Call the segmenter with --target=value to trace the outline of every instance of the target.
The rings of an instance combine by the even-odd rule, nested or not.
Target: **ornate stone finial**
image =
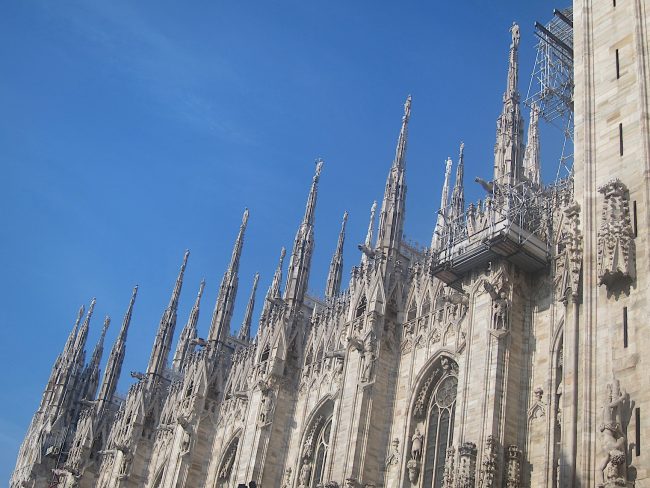
[[[403,121],[408,121],[409,117],[410,119],[411,108],[412,96],[409,94],[404,104],[404,110]]]
[[[316,181],[319,179],[322,169],[324,162],[322,158],[317,158],[316,163],[316,168],[314,177],[314,181]]]
[[[247,208],[246,207],[242,217],[242,222],[241,226],[246,228],[248,220],[249,216],[249,209]]]

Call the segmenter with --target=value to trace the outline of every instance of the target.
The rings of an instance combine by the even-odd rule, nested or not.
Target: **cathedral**
[[[343,284],[343,249],[347,216],[343,216],[338,244],[331,260],[324,299],[307,295],[322,161],[318,161],[291,251],[280,250],[276,272],[262,304],[256,335],[251,334],[257,276],[241,328],[231,335],[231,320],[238,289],[238,271],[249,216],[245,210],[205,337],[198,337],[197,326],[204,284],[200,284],[191,313],[174,341],[187,252],[157,330],[149,361],[125,396],[116,392],[138,289],[134,289],[102,375],[99,371],[108,319],[88,361],[85,348],[95,302],[81,310],[56,361],[19,452],[10,487],[180,488],[257,486],[267,488],[365,487],[408,488],[650,487],[650,409],[650,381],[644,365],[643,338],[649,330],[650,228],[649,9],[647,0],[574,0],[572,7],[553,14],[570,38],[560,39],[551,26],[539,27],[557,52],[572,62],[571,111],[575,163],[569,175],[548,184],[541,182],[539,126],[545,107],[532,102],[526,110],[518,86],[519,26],[512,24],[502,111],[498,116],[492,180],[476,179],[486,192],[479,202],[465,203],[463,145],[456,161],[447,160],[440,205],[430,247],[421,250],[403,241],[407,180],[407,147],[411,98],[406,98],[395,152],[380,205],[372,204],[367,234],[346,288]]]

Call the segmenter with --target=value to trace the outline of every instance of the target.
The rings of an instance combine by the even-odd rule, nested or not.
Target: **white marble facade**
[[[244,325],[235,337],[230,334],[232,311],[238,287],[238,268],[248,217],[245,212],[228,269],[224,275],[207,338],[196,337],[203,283],[172,355],[177,310],[188,252],[160,323],[149,362],[124,399],[116,394],[136,287],[101,381],[99,371],[104,335],[86,363],[84,349],[93,308],[79,313],[75,326],[53,368],[40,405],[29,427],[10,483],[12,487],[233,487],[253,480],[261,487],[305,488],[328,487],[541,487],[650,486],[647,465],[650,422],[640,419],[650,411],[650,391],[643,347],[647,324],[650,213],[650,144],[648,112],[648,6],[645,0],[575,0],[573,10],[575,77],[575,165],[573,178],[554,186],[540,183],[538,113],[535,107],[525,128],[518,86],[519,27],[512,25],[507,83],[497,127],[493,181],[481,181],[487,192],[482,202],[465,206],[463,147],[456,163],[448,161],[440,211],[430,249],[416,249],[402,241],[406,200],[406,150],[411,99],[406,100],[396,152],[380,208],[372,207],[368,234],[347,288],[341,290],[346,214],[330,268],[324,300],[306,295],[314,239],[313,228],[322,162],[318,163],[283,280],[284,248],[264,303],[256,337],[250,338],[254,293],[250,296]]]

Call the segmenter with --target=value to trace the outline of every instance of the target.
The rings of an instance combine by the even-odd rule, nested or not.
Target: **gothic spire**
[[[506,90],[503,97],[503,110],[497,121],[497,132],[495,148],[494,171],[494,182],[497,187],[507,185],[514,185],[521,181],[523,150],[523,121],[520,111],[518,84],[518,49],[520,37],[519,26],[514,22],[511,28],[512,41],[510,46],[508,76]]]
[[[52,403],[59,392],[62,382],[62,378],[66,377],[69,372],[74,356],[74,348],[79,328],[85,309],[82,304],[79,310],[73,327],[70,332],[62,351],[57,357],[53,365],[48,382],[44,390],[39,409],[41,410]]]
[[[371,207],[369,223],[366,237],[364,245],[369,249],[372,244],[373,232],[375,220],[375,215],[377,207],[377,202],[375,199]]]
[[[243,322],[238,335],[239,339],[244,341],[249,342],[251,337],[250,335],[252,318],[255,302],[255,296],[257,289],[259,278],[259,273],[255,273],[254,279],[251,293],[247,305]]]
[[[460,144],[458,165],[456,171],[455,182],[451,198],[451,214],[450,218],[453,222],[463,215],[465,203],[464,200],[464,144],[462,141]]]
[[[304,217],[296,235],[287,273],[287,281],[284,296],[285,301],[289,302],[294,308],[298,308],[302,302],[307,289],[311,261],[314,245],[313,231],[315,210],[318,184],[322,168],[323,161],[319,159],[316,163],[316,168],[308,198]]]
[[[343,249],[345,237],[345,230],[348,214],[346,210],[343,216],[340,233],[339,234],[336,250],[331,261],[326,286],[325,295],[327,299],[331,299],[338,295],[340,291],[342,277],[343,263]]]
[[[273,306],[275,300],[281,297],[280,289],[282,278],[282,271],[283,263],[286,253],[286,249],[282,247],[278,264],[271,284],[266,295],[260,320],[260,329],[264,325],[263,321],[268,315]]]
[[[435,250],[439,248],[443,241],[443,237],[447,224],[447,220],[449,212],[449,195],[450,177],[453,163],[450,157],[448,157],[445,163],[445,173],[443,186],[441,196],[440,208],[437,214],[437,220],[432,240],[431,248]]]
[[[79,398],[83,399],[92,400],[96,394],[99,380],[100,370],[100,364],[103,353],[105,337],[111,320],[109,316],[106,315],[100,337],[94,349],[90,360],[84,372],[84,383],[82,387],[83,390]]]
[[[404,105],[404,113],[396,150],[396,155],[388,175],[380,215],[377,242],[377,248],[397,249],[401,243],[405,214],[405,206],[406,186],[405,179],[406,153],[408,129],[411,107],[411,97],[409,94]]]
[[[249,214],[249,210],[245,208],[239,232],[232,251],[231,260],[221,282],[212,317],[211,325],[208,336],[208,341],[214,344],[225,339],[230,332],[230,324],[237,292],[238,284],[238,273],[245,232],[247,225]]]
[[[83,323],[76,337],[74,348],[74,357],[79,366],[82,367],[85,359],[85,347],[88,334],[90,321],[92,317],[97,299],[93,298],[90,305]]]
[[[531,107],[529,126],[523,164],[525,178],[534,186],[539,186],[541,182],[540,171],[540,147],[538,122],[539,114],[539,107],[534,103]]]
[[[202,279],[196,299],[189,316],[188,321],[182,331],[173,357],[172,364],[173,369],[177,371],[181,371],[188,356],[192,349],[193,342],[197,337],[197,325],[199,316],[200,304],[205,285],[205,280]]]
[[[171,347],[177,318],[177,311],[180,294],[182,288],[183,278],[189,255],[189,250],[187,250],[184,255],[183,261],[170,299],[169,305],[163,313],[155,339],[146,373],[151,380],[157,377],[161,377],[167,365],[167,361]]]
[[[70,355],[74,347],[75,342],[79,328],[79,325],[84,314],[85,308],[83,305],[79,309],[76,320],[63,349],[63,355]]]
[[[97,399],[100,405],[100,410],[106,404],[110,402],[116,389],[118,383],[125,354],[125,349],[128,330],[131,320],[134,305],[138,289],[137,284],[133,290],[131,298],[126,312],[117,338],[111,350],[106,366]]]

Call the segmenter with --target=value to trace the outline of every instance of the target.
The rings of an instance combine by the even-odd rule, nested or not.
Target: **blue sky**
[[[219,283],[245,206],[250,207],[250,220],[241,264],[239,297],[233,328],[239,326],[254,273],[261,272],[257,313],[270,281],[281,246],[291,246],[303,209],[316,157],[325,159],[316,218],[316,248],[309,290],[321,295],[343,212],[350,211],[345,252],[345,275],[360,257],[355,245],[364,239],[371,201],[380,200],[396,142],[405,97],[413,94],[408,157],[407,236],[426,246],[430,242],[446,156],[456,158],[460,141],[465,141],[467,200],[482,198],[480,187],[471,181],[477,175],[490,179],[496,120],[505,86],[510,23],[517,19],[522,29],[520,90],[525,97],[535,56],[532,22],[549,20],[555,6],[543,1],[499,1],[417,2],[355,1],[306,2],[297,0],[250,2],[140,0],[85,1],[7,0],[0,16],[0,161],[3,185],[0,201],[4,223],[0,251],[5,278],[0,282],[0,321],[4,337],[0,347],[0,390],[8,394],[0,404],[0,480],[9,478],[20,442],[39,400],[52,363],[64,342],[79,306],[97,297],[96,315],[91,325],[89,348],[94,346],[105,313],[112,316],[105,357],[115,337],[134,284],[140,286],[130,331],[121,391],[129,387],[128,371],[145,369],[152,340],[186,248],[191,250],[176,332],[183,326],[202,277],[207,281],[199,327],[205,335]],[[556,129],[542,130],[542,155],[546,182],[554,177],[560,148]]]

